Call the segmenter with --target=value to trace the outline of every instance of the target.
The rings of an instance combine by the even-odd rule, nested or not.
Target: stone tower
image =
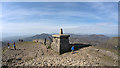
[[[51,47],[52,49],[60,54],[64,53],[65,52],[70,50],[69,39],[70,35],[64,34],[63,33],[62,27],[60,30],[60,33],[56,35],[52,35],[53,39],[53,41],[51,45]]]

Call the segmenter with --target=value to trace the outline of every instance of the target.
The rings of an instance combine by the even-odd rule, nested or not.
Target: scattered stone
[[[9,52],[6,51],[3,55],[2,64],[4,65],[8,64],[9,65],[24,66],[22,65],[27,66],[27,65],[34,66],[45,66],[43,65],[50,66],[95,66],[95,65],[97,66],[102,65],[104,64],[102,57],[107,56],[109,56],[106,53],[111,53],[109,52],[102,51],[102,52],[106,52],[103,54],[105,54],[104,56],[98,53],[100,52],[101,53],[100,49],[96,50],[94,49],[90,49],[89,47],[85,48],[81,48],[80,50],[74,52],[78,52],[79,53],[71,54],[71,52],[66,53],[59,55],[55,53],[51,50],[47,50],[41,43],[41,45],[34,43],[36,47],[36,48],[33,46],[29,44],[29,47],[27,47],[27,45],[22,47],[25,47],[26,50],[23,49],[14,51],[15,50],[9,50],[12,52],[7,51]],[[113,58],[114,61],[112,65],[111,63],[112,66],[115,65],[117,66],[117,58]],[[28,57],[28,61],[24,61],[27,59]],[[93,53],[92,50],[94,51]],[[89,53],[90,50],[91,52]],[[100,51],[98,52],[95,51]],[[101,55],[101,59],[100,57]]]
[[[15,59],[20,61],[22,59],[20,58]]]

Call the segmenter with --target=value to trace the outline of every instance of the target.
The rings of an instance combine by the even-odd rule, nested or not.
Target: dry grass
[[[94,46],[94,48],[100,49],[112,52],[116,54],[117,56],[118,54],[118,50],[105,48],[97,46]]]

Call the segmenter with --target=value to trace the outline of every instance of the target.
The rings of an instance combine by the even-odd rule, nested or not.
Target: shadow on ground
[[[83,48],[88,47],[93,45],[87,44],[70,44],[71,48],[73,45],[75,47],[75,51],[80,49]]]
[[[70,47],[69,51],[64,52],[64,53],[71,52],[71,47],[74,46],[75,50],[73,51],[76,51],[82,48],[88,47],[93,45],[87,44],[70,44],[69,43]],[[74,52],[74,54],[75,54],[79,52]],[[63,53],[62,52],[62,54],[63,54]]]
[[[14,49],[9,49],[12,50],[16,50]],[[15,49],[18,50],[22,50],[20,49]]]

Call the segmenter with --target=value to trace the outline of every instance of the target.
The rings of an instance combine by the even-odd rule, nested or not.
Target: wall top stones
[[[66,34],[63,34],[59,35],[51,35],[54,37],[69,37],[71,36]]]

